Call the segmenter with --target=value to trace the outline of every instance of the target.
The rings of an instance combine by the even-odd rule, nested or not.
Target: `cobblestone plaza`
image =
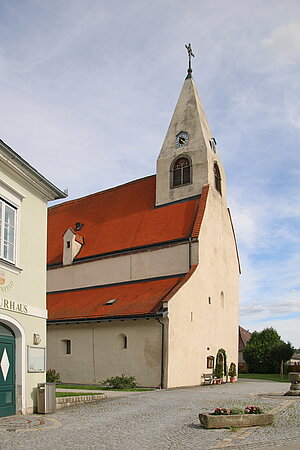
[[[145,392],[102,400],[95,403],[76,406],[60,410],[53,414],[44,416],[39,415],[27,416],[18,416],[0,419],[0,449],[7,449],[110,449],[114,450],[163,449],[189,449],[193,450],[229,448],[258,449],[262,448],[269,449],[278,448],[295,449],[300,448],[300,398],[280,396],[288,390],[290,384],[249,380],[242,380],[235,384],[231,384]],[[265,411],[272,411],[275,415],[275,421],[272,426],[257,428],[206,430],[199,426],[198,412],[211,412],[217,407],[244,407],[249,405],[258,405]]]

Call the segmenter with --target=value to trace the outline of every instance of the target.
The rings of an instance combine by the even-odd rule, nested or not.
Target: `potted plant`
[[[232,362],[231,362],[228,373],[230,378],[230,383],[232,383],[236,382],[236,377],[237,373],[236,368],[236,364]]]
[[[223,375],[224,375],[223,370],[223,362],[221,358],[219,358],[216,363],[215,371],[216,383],[216,384],[220,384],[222,383]]]

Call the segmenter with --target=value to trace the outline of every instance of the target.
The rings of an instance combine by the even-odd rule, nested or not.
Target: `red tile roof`
[[[240,326],[239,327],[239,349],[240,351],[244,349],[245,346],[251,337],[252,333]]]
[[[156,313],[161,308],[162,302],[168,295],[185,277],[171,277],[169,278],[138,282],[125,283],[100,287],[49,294],[47,296],[47,307],[49,315],[48,320],[67,320],[87,318],[96,318],[118,316],[126,316]],[[104,304],[113,298],[118,300],[109,306]]]
[[[84,244],[76,259],[137,247],[198,235],[205,208],[208,189],[208,186],[204,187],[201,199],[196,198],[155,208],[156,176],[150,176],[104,191],[54,206],[49,209],[48,226],[48,264],[62,263],[63,234],[68,227],[73,227],[76,222],[84,223],[83,228],[75,235],[84,237]]]

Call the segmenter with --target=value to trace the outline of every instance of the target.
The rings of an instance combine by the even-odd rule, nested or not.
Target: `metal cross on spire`
[[[196,56],[193,54],[191,45],[190,42],[187,46],[186,44],[185,47],[187,50],[189,59],[189,63],[188,74],[186,78],[191,78],[192,76],[191,60],[191,56],[192,57]]]

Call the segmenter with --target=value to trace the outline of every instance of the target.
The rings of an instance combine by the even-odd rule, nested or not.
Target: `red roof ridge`
[[[205,184],[207,185],[203,185],[197,213],[191,235],[191,237],[198,237],[200,230],[205,211],[208,194],[209,188],[209,184]]]
[[[81,235],[77,234],[75,234],[75,241],[83,245],[84,245],[84,239]]]
[[[80,235],[77,233],[76,232],[72,227],[68,227],[62,236],[63,238],[65,234],[69,229],[73,233],[75,237],[75,241],[76,241],[82,244],[83,246],[84,242],[84,237]]]
[[[244,346],[246,345],[250,338],[252,334],[249,330],[247,330],[244,328],[240,326],[239,327],[239,335],[242,342]]]
[[[167,294],[165,298],[162,299],[162,302],[168,302],[189,279],[195,271],[198,266],[198,264],[192,264],[190,268],[186,275],[177,283],[171,291]]]
[[[129,185],[138,183],[148,178],[156,177],[155,173],[154,175],[150,175],[119,185],[106,189],[81,197],[60,203],[61,204],[54,205],[48,208],[49,210],[51,209],[55,209],[63,206],[72,204],[84,200],[88,198],[96,197],[97,196],[105,193],[114,191]]]

